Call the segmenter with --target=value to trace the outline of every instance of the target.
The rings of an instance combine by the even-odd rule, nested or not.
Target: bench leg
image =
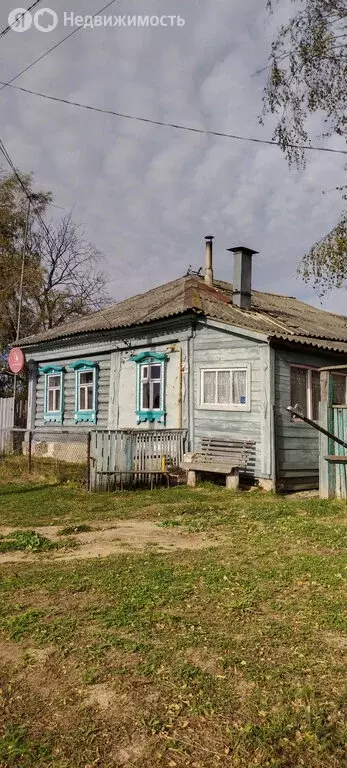
[[[196,487],[196,472],[193,470],[188,470],[187,475],[187,486],[190,487]]]
[[[232,474],[226,476],[226,488],[232,490],[238,490],[239,486],[239,472],[238,470],[234,470]]]

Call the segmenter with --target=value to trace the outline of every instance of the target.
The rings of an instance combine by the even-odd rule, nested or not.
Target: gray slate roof
[[[188,275],[112,305],[102,310],[33,336],[22,339],[19,343],[23,347],[91,332],[113,329],[125,329],[168,318],[191,313],[220,321],[247,330],[264,334],[270,339],[277,339],[299,343],[326,350],[347,353],[347,317],[323,311],[291,297],[256,291],[252,292],[252,310],[242,310],[232,305],[232,284],[216,280],[213,287],[207,286],[202,278],[196,276]]]

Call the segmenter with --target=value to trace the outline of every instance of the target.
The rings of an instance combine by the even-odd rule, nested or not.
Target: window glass
[[[243,369],[239,369],[217,370],[202,370],[202,404],[209,405],[232,406],[230,405],[241,406],[247,406],[247,370]]]
[[[85,388],[81,388],[80,391],[80,405],[79,403],[80,410],[86,410],[86,393]]]
[[[160,382],[154,382],[153,385],[153,401],[152,408],[157,409],[161,408],[160,407]]]
[[[333,386],[333,404],[340,405],[346,405],[346,376],[337,374],[332,374]]]
[[[292,407],[298,406],[303,415],[307,416],[307,370],[305,369],[295,367],[291,367],[291,379],[290,383],[291,387],[291,403]]]
[[[79,410],[84,411],[92,411],[94,406],[94,376],[93,371],[87,371],[79,373]]]
[[[319,418],[319,412],[320,390],[320,372],[312,370],[311,374],[312,376],[312,409],[311,418],[317,422]]]
[[[212,404],[216,403],[216,371],[203,371],[203,402],[207,404]]]
[[[230,404],[230,371],[217,371],[217,402],[220,404]]]
[[[48,412],[52,413],[60,411],[61,395],[61,377],[52,375],[48,377],[47,405]]]
[[[232,400],[233,404],[246,404],[246,370],[240,371],[233,371],[233,395]]]
[[[49,390],[48,393],[48,411],[51,412],[59,411],[60,409],[60,391],[58,390]]]
[[[84,384],[93,383],[93,372],[91,371],[89,372],[82,372],[80,375],[80,384]]]
[[[60,388],[60,376],[49,376],[49,387],[56,387]]]
[[[87,390],[87,406],[88,410],[92,410],[93,408],[93,387],[91,387],[89,386]]]
[[[142,395],[141,408],[145,410],[159,410],[161,405],[161,388],[162,384],[161,379],[162,366],[159,364],[153,364],[155,365],[143,366],[142,365],[141,372],[142,385],[141,383]]]
[[[152,365],[150,371],[150,375],[151,379],[160,379],[161,371],[161,366],[159,365]]]
[[[142,406],[145,410],[150,408],[150,386],[149,382],[144,382],[142,386]]]

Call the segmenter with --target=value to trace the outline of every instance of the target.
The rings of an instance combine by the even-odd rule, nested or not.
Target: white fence
[[[8,431],[13,427],[14,409],[14,397],[8,397],[6,398],[0,398],[0,453],[3,453],[5,450],[9,435]]]

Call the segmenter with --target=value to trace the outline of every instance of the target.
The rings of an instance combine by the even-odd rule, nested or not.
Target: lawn
[[[1,564],[0,633],[1,696],[0,701],[0,767],[51,768],[177,767],[210,768],[216,766],[238,766],[242,768],[339,768],[346,763],[347,745],[346,715],[347,711],[346,669],[347,647],[346,588],[347,565],[346,505],[302,497],[280,497],[256,491],[235,494],[209,484],[191,490],[183,487],[145,492],[91,495],[77,487],[41,483],[0,486],[0,526],[15,526],[32,531],[38,526],[55,525],[71,539],[81,529],[89,530],[95,520],[110,525],[133,518],[155,522],[169,536],[181,529],[189,539],[198,533],[208,538],[209,547],[165,553],[150,547],[97,559],[56,561],[57,552],[46,545],[30,554],[28,562]]]

